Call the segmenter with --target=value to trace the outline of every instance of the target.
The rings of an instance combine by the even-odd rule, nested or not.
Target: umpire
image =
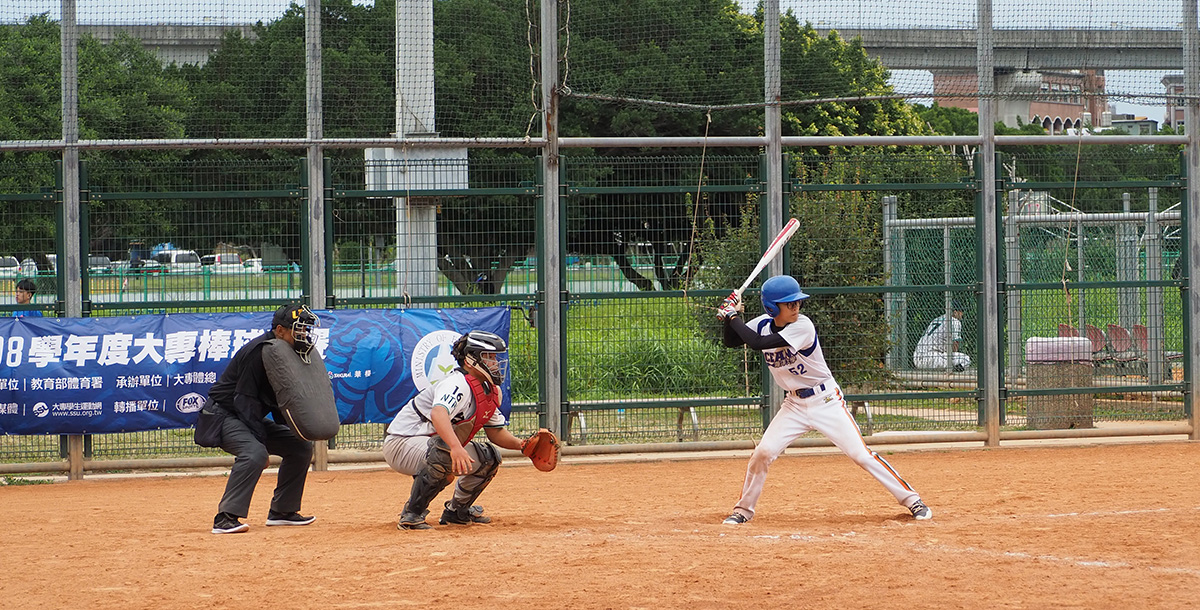
[[[298,352],[305,353],[312,348],[312,330],[318,319],[307,307],[299,304],[286,304],[275,311],[272,328],[239,349],[208,395],[218,417],[220,434],[219,447],[236,457],[213,523],[212,534],[244,533],[250,527],[239,520],[247,516],[255,487],[272,454],[282,456],[277,483],[266,522],[268,526],[301,526],[313,523],[316,518],[299,514],[307,474],[313,451],[312,443],[301,439],[288,427],[278,422],[284,421],[278,407],[276,393],[268,379],[262,357],[263,343],[272,339],[284,340]]]

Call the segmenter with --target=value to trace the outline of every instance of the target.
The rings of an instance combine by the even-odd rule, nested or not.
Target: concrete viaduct
[[[1003,70],[1060,70],[1083,69],[1110,70],[1183,70],[1183,37],[1181,29],[1111,29],[1107,30],[1061,29],[996,29],[994,33],[995,68]],[[837,29],[843,39],[862,38],[864,49],[890,69],[939,70],[974,70],[976,65],[976,32],[972,29]],[[829,29],[817,31],[827,36]]]
[[[209,54],[218,48],[223,35],[230,31],[240,31],[244,38],[254,38],[253,26],[249,24],[231,25],[173,25],[169,24],[149,25],[95,25],[79,24],[80,35],[87,34],[104,43],[110,43],[116,40],[121,32],[141,41],[145,48],[155,53],[158,58],[166,63],[187,64],[204,64]]]
[[[1179,29],[1099,29],[998,29],[994,31],[995,67],[1001,71],[1094,69],[1101,70],[1183,70],[1182,33]],[[976,32],[972,29],[864,29],[843,28],[837,30],[844,39],[861,37],[866,51],[892,70],[974,70],[976,62]],[[218,47],[221,36],[230,29],[240,31],[244,37],[253,38],[252,25],[80,25],[80,31],[110,43],[121,30],[140,40],[164,61],[180,63],[203,63],[210,52]],[[818,29],[822,35],[828,35],[829,29]]]

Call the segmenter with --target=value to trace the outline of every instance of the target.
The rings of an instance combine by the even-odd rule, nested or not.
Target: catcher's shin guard
[[[454,496],[446,505],[447,511],[466,515],[473,503],[490,483],[497,473],[501,462],[501,457],[498,449],[490,443],[476,441],[472,441],[480,462],[479,467],[474,473],[460,478]],[[446,514],[443,513],[442,523],[446,523]]]
[[[428,507],[434,498],[453,481],[452,463],[448,447],[440,437],[432,436],[428,443],[425,466],[415,474],[409,499],[404,508],[398,526],[402,529],[425,529],[430,527],[423,522],[428,513]]]
[[[418,472],[414,477],[409,499],[405,505],[399,523],[400,529],[425,529],[429,527],[424,522],[430,503],[453,479],[439,474],[427,465]]]

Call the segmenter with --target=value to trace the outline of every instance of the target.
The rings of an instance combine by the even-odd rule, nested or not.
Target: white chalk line
[[[981,549],[976,547],[957,547],[943,544],[933,545],[911,542],[905,545],[917,552],[941,552],[951,554],[967,554],[980,555],[1000,559],[1012,559],[1058,563],[1087,568],[1143,570],[1154,573],[1200,577],[1200,569],[1187,567],[1165,566],[1093,559],[1038,553]],[[890,546],[896,543],[892,539],[883,540],[851,530],[818,535],[804,534],[752,534],[749,538],[766,542],[783,542],[792,541],[808,543],[831,542],[847,542],[853,544],[873,546]],[[1189,509],[1176,509],[1161,507],[1154,508],[1112,511],[1096,511],[1046,514],[1039,517],[1049,519],[1058,519],[1074,517],[1116,517],[1120,516],[1200,511],[1200,506]],[[719,533],[718,537],[736,535],[736,531]],[[1025,519],[1037,519],[1039,515],[1026,515]],[[914,523],[907,526],[922,527]],[[691,533],[700,533],[698,529]],[[1012,516],[1005,516],[1006,520]]]
[[[928,545],[910,542],[907,546],[916,552],[939,552],[964,555],[978,555],[1000,559],[1014,559],[1067,564],[1084,568],[1125,569],[1134,569],[1157,573],[1192,576],[1200,578],[1200,569],[1181,567],[1163,566],[1117,561],[1106,561],[1065,556],[1028,553],[1017,551],[1001,551],[982,549],[975,547],[955,547],[944,545]]]
[[[1156,508],[1152,509],[1142,509],[1118,511],[1095,511],[1082,513],[1078,512],[1051,514],[1046,515],[1047,518],[1074,517],[1112,516],[1172,512],[1173,509],[1165,508]]]

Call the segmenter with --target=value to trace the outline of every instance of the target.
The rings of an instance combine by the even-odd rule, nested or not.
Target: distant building
[[[1112,114],[1111,127],[1122,130],[1131,135],[1155,135],[1158,131],[1158,121],[1153,120],[1146,117],[1139,117],[1132,114]]]
[[[144,48],[152,52],[165,64],[185,64],[204,65],[211,53],[219,48],[223,36],[232,31],[240,33],[242,38],[252,40],[256,38],[253,24],[225,25],[176,25],[166,24],[152,25],[80,24],[80,33],[90,35],[100,42],[107,44],[114,42],[122,33],[141,41]]]
[[[1079,129],[1085,126],[1107,126],[1107,99],[1105,95],[1105,79],[1102,70],[1073,70],[1069,71],[1017,71],[996,73],[996,89],[1000,97],[997,110],[998,118],[1006,125],[1016,128],[1020,124],[1039,124],[1050,134],[1064,133],[1068,129]],[[978,91],[977,76],[973,71],[938,71],[933,73],[933,89],[939,105],[978,111],[978,98],[953,96],[954,93]]]

